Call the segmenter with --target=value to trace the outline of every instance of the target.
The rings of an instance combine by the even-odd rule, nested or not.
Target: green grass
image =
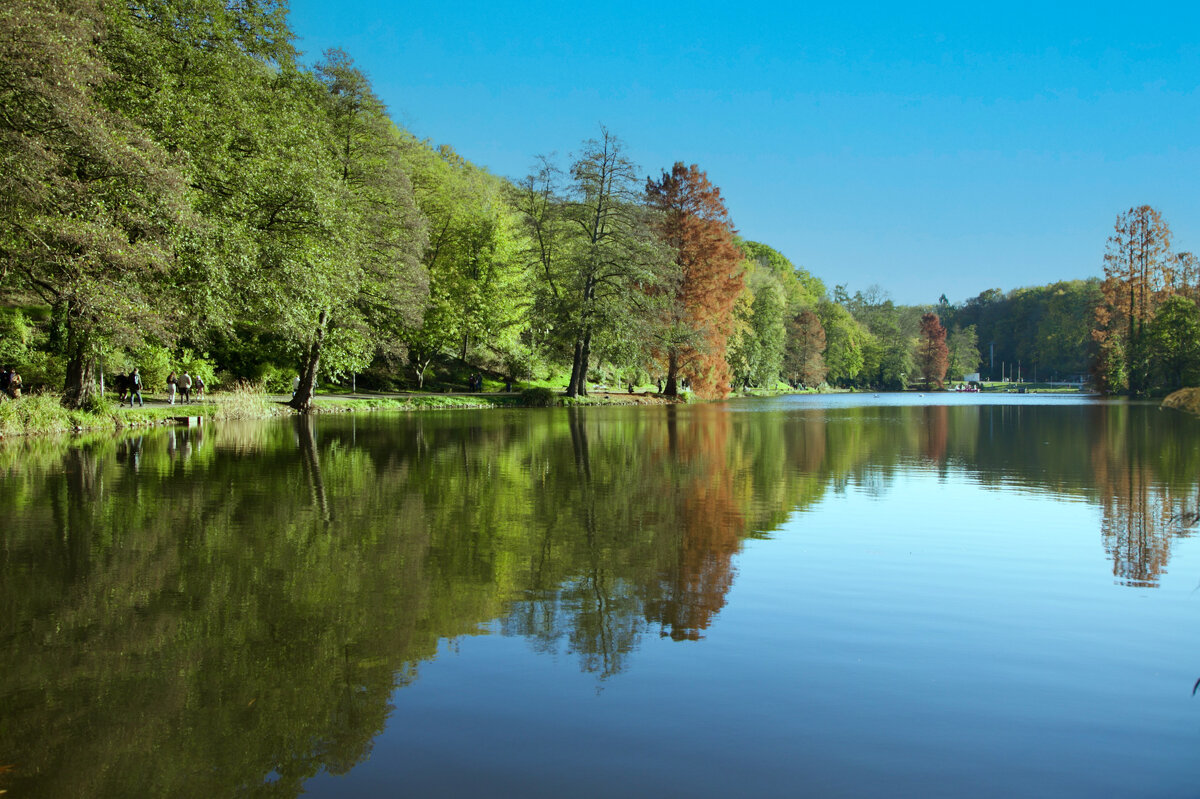
[[[312,405],[315,413],[334,413],[364,410],[427,410],[465,408],[513,407],[520,404],[520,396],[513,394],[489,394],[484,393],[466,396],[451,395],[424,394],[407,397],[380,397],[320,400]]]
[[[7,437],[94,431],[107,431],[167,424],[179,417],[205,417],[212,420],[258,419],[295,413],[286,403],[273,399],[257,386],[210,394],[204,402],[186,404],[137,406],[117,405],[110,399],[96,399],[90,411],[69,410],[61,406],[59,395],[47,393],[29,395],[16,400],[0,401],[0,436]],[[566,398],[559,390],[536,388],[518,393],[422,394],[394,397],[318,398],[313,407],[315,413],[366,412],[380,410],[405,411],[625,404],[627,400],[623,393],[608,399],[601,391],[587,397]]]

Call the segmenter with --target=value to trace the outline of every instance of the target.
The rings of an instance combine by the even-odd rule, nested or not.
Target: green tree
[[[757,355],[750,376],[754,383],[768,389],[774,388],[782,371],[787,345],[787,332],[784,316],[786,309],[782,293],[775,281],[771,280],[763,283],[755,294],[751,309],[751,329],[753,337],[757,344]]]
[[[1166,300],[1159,308],[1154,318],[1146,327],[1146,344],[1151,365],[1150,375],[1154,385],[1167,391],[1200,384],[1200,310],[1191,298],[1175,296]]]
[[[177,158],[150,137],[145,129],[114,112],[103,91],[115,77],[103,57],[107,36],[100,4],[86,0],[54,0],[42,3],[9,3],[0,8],[0,133],[0,280],[0,291],[35,295],[54,307],[64,333],[61,344],[67,362],[63,404],[78,408],[91,402],[97,358],[104,344],[136,344],[149,335],[167,336],[170,332],[172,293],[178,265],[171,255],[180,231],[192,225],[186,184]]]
[[[952,330],[947,336],[948,358],[948,371],[952,379],[956,378],[961,380],[965,374],[977,372],[981,359],[978,346],[978,337],[974,324],[966,327]]]
[[[865,367],[865,352],[870,334],[863,325],[856,321],[844,306],[828,299],[824,299],[817,305],[817,313],[826,335],[826,348],[823,356],[827,372],[826,379],[831,383],[847,385],[856,380]]]
[[[322,110],[328,122],[326,143],[336,167],[337,195],[340,199],[340,226],[334,263],[313,260],[325,267],[327,295],[307,307],[318,316],[308,335],[301,338],[302,354],[300,384],[291,402],[299,411],[309,410],[322,357],[326,359],[325,370],[335,376],[344,370],[358,370],[369,364],[376,341],[420,320],[427,289],[426,276],[419,259],[426,242],[425,220],[417,208],[410,182],[401,160],[402,141],[366,78],[343,51],[330,50],[315,72],[325,90]]]
[[[556,323],[550,329],[561,347],[569,349],[572,368],[566,394],[570,396],[587,395],[587,377],[594,337],[601,333],[638,322],[638,310],[645,320],[650,287],[659,284],[673,261],[650,227],[647,209],[643,206],[637,168],[627,156],[623,142],[603,127],[599,138],[586,141],[572,165],[561,214],[570,233],[561,255],[552,261],[552,272],[543,272],[543,278],[554,283],[553,305],[549,315]]]
[[[528,318],[527,269],[522,257],[523,242],[520,219],[506,197],[508,187],[499,179],[462,158],[449,147],[431,147],[428,143],[410,140],[404,154],[415,185],[418,204],[429,220],[430,240],[423,259],[430,276],[429,322],[404,333],[415,368],[421,371],[431,358],[453,351],[465,362],[473,345],[481,345],[493,359],[502,359],[522,332]]]

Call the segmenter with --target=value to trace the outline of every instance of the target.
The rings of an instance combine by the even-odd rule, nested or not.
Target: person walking
[[[134,368],[128,379],[129,395],[130,407],[133,408],[135,396],[141,407],[144,407],[144,399],[141,392],[142,386],[142,381],[138,369]]]
[[[179,379],[179,387],[181,395],[181,402],[186,403],[190,403],[191,399],[191,390],[193,383],[193,379],[185,369]]]
[[[18,372],[14,368],[11,374],[8,392],[12,399],[17,399],[21,397],[22,379]]]
[[[167,378],[167,384],[169,405],[174,405],[176,397],[177,383],[178,379],[174,371],[171,371]]]
[[[205,383],[200,375],[196,375],[194,378],[194,388],[196,389],[197,399],[203,399],[204,395]]]

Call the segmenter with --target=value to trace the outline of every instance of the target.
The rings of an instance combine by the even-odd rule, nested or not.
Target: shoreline
[[[60,406],[58,394],[36,394],[0,401],[0,441],[52,435],[72,435],[110,431],[115,433],[134,428],[184,425],[183,419],[198,418],[211,421],[264,419],[300,414],[287,404],[288,396],[230,392],[208,397],[202,402],[170,404],[156,396],[137,408],[121,405],[94,412],[67,409]],[[687,397],[666,397],[655,393],[635,394],[609,391],[573,398],[552,394],[542,403],[530,402],[528,397],[520,393],[505,393],[323,394],[314,398],[312,414],[363,413],[383,411],[417,412],[443,410],[473,410],[505,408],[658,405],[685,404]]]

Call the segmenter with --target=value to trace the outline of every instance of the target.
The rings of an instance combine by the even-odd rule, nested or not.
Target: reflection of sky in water
[[[981,485],[973,474],[918,465],[891,469],[882,497],[867,486],[850,485],[795,514],[766,540],[747,541],[734,563],[737,574],[725,606],[698,643],[645,637],[629,669],[599,683],[555,657],[537,656],[520,639],[492,636],[463,640],[423,667],[420,681],[393,694],[396,710],[370,761],[344,779],[319,778],[308,785],[314,796],[369,796],[402,779],[415,795],[633,796],[861,796],[1006,797],[1181,796],[1194,792],[1199,707],[1189,694],[1200,667],[1194,636],[1200,561],[1194,541],[1181,542],[1157,589],[1119,586],[1098,533],[1102,511],[1093,503],[1028,486]]]

